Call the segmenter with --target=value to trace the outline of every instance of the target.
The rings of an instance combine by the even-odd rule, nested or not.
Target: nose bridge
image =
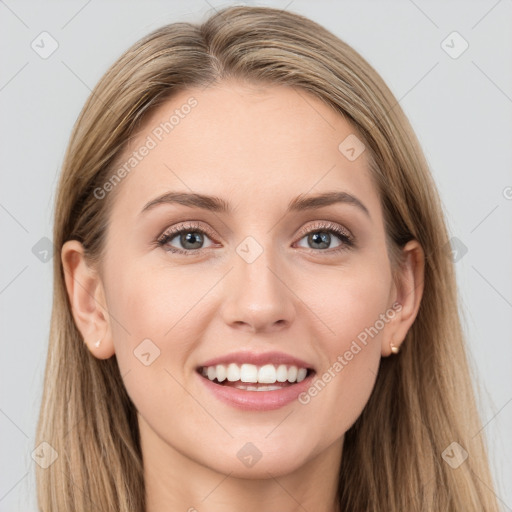
[[[231,325],[244,325],[255,330],[265,330],[287,325],[293,321],[294,311],[293,294],[286,285],[286,277],[281,269],[286,268],[279,260],[279,253],[272,248],[272,237],[265,237],[266,242],[258,241],[252,237],[247,237],[237,246],[233,255],[234,270],[230,274],[224,309],[224,320]]]

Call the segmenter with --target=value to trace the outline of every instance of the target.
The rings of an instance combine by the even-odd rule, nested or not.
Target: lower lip
[[[209,390],[221,401],[229,405],[243,410],[264,411],[278,409],[287,405],[297,399],[300,394],[306,391],[311,384],[315,372],[311,372],[311,374],[302,381],[278,390],[266,391],[248,391],[213,383],[213,382],[198,373],[198,377]]]

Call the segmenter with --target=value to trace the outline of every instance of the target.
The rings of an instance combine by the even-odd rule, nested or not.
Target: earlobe
[[[83,245],[78,240],[69,240],[62,246],[61,258],[68,297],[70,302],[73,316],[75,323],[90,351],[96,358],[105,359],[111,357],[114,353],[109,322],[109,317],[105,301],[102,282],[96,270],[89,266],[85,256]]]
[[[402,250],[403,254],[403,263],[399,269],[397,281],[394,287],[394,291],[395,295],[392,302],[401,305],[397,314],[391,321],[386,334],[383,338],[382,355],[387,357],[391,354],[398,354],[408,331],[416,318],[422,298],[424,286],[424,253],[422,248],[417,240],[411,240],[406,244]]]

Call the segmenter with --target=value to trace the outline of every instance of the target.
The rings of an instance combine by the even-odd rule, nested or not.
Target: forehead
[[[126,214],[136,206],[140,210],[147,201],[168,190],[175,190],[214,195],[249,205],[263,201],[274,201],[286,205],[293,196],[335,189],[366,197],[365,203],[371,209],[378,208],[378,198],[369,173],[365,152],[361,138],[352,125],[339,113],[313,95],[303,90],[286,86],[241,83],[232,81],[221,83],[207,89],[191,88],[180,91],[160,106],[147,118],[136,136],[130,141],[117,168],[125,167],[125,176],[115,192],[120,192],[118,199]]]

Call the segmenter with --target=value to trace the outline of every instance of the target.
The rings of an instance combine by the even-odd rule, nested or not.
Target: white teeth
[[[288,379],[286,379],[290,382],[295,382],[297,379],[298,371],[297,367],[293,366],[289,368],[288,373]]]
[[[233,363],[232,363],[228,365],[227,370],[227,380],[231,382],[235,382],[239,380],[240,380],[240,370],[239,366]]]
[[[258,383],[258,370],[256,366],[251,364],[242,364],[240,374],[240,379],[242,382],[253,383]]]
[[[300,368],[298,371],[297,378],[297,382],[300,382],[305,379],[305,378],[307,374],[307,370],[304,368]]]
[[[259,383],[267,383],[271,384],[276,382],[276,369],[272,364],[268,364],[263,366],[259,369],[257,379]]]
[[[228,365],[219,364],[215,366],[205,367],[200,368],[202,375],[212,381],[216,379],[220,382],[226,381],[233,382],[271,384],[289,382],[291,383],[300,382],[306,378],[307,372],[307,368],[298,368],[292,365],[288,367],[282,363],[276,367],[271,364],[267,364],[260,367],[252,364],[245,364],[239,365],[235,363],[231,363]],[[255,388],[254,390],[268,390],[265,388],[281,389],[281,386],[248,386],[240,385],[240,389],[252,390],[251,388]]]
[[[288,371],[286,365],[279,365],[277,369],[276,376],[278,382],[283,382],[287,381],[288,377]]]
[[[227,377],[227,371],[225,366],[223,365],[217,365],[216,368],[216,375],[217,379],[219,382],[223,382]]]

